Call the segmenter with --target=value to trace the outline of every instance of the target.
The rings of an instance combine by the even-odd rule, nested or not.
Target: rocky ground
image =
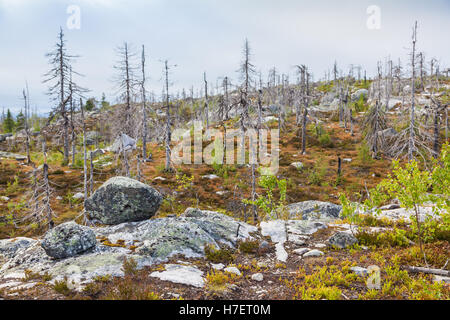
[[[311,106],[307,135],[307,155],[301,155],[300,131],[293,114],[287,117],[280,143],[280,169],[277,177],[287,180],[287,220],[264,221],[256,225],[242,213],[242,199],[249,199],[249,168],[245,166],[179,166],[177,175],[163,171],[165,151],[161,144],[152,143],[150,147],[154,161],[141,164],[142,183],[117,176],[119,170],[113,149],[92,141],[90,149],[94,154],[94,192],[86,203],[86,215],[95,225],[81,226],[83,209],[83,167],[61,165],[61,155],[55,149],[48,154],[52,192],[51,205],[55,213],[56,228],[48,233],[44,228],[24,229],[20,219],[31,196],[30,176],[33,168],[25,163],[19,144],[14,145],[18,135],[0,138],[0,157],[0,261],[0,299],[344,299],[450,299],[448,274],[442,276],[410,272],[407,266],[424,266],[419,245],[411,240],[410,213],[393,203],[383,208],[380,216],[367,215],[357,228],[343,218],[338,199],[340,193],[351,195],[352,200],[359,201],[390,172],[390,159],[384,157],[374,160],[361,148],[363,128],[358,125],[364,113],[355,113],[354,135],[337,123],[337,92],[325,90],[316,105]],[[450,247],[447,233],[424,245],[429,267],[447,271]],[[388,113],[392,123],[396,123],[398,114],[407,107],[403,94],[391,97]],[[89,115],[89,139],[98,140],[100,112]],[[370,90],[354,88],[352,102],[362,96],[373,104],[375,92],[372,84]],[[276,113],[264,112],[264,123],[270,128],[278,127]],[[137,178],[136,171],[135,152],[130,154],[131,177]],[[43,163],[40,151],[34,151],[31,158],[37,167]],[[432,216],[432,204],[420,208],[421,217]],[[373,290],[366,285],[369,278],[376,280],[379,274],[380,286]],[[419,98],[419,104],[424,105],[429,100],[424,91]],[[338,157],[342,159],[342,175],[337,177]],[[184,175],[193,179],[188,183],[179,178]],[[226,125],[232,128],[236,123],[231,119]],[[325,132],[321,137],[316,133],[319,127]],[[258,187],[256,192],[262,195],[265,191]],[[323,141],[323,135],[328,135],[329,141]],[[392,127],[384,134],[392,134]]]
[[[279,220],[262,222],[259,228],[249,225],[217,212],[189,209],[180,216],[121,223],[116,225],[99,227],[81,227],[72,222],[60,225],[42,239],[16,238],[0,241],[0,291],[3,299],[148,299],[152,298],[165,299],[278,299],[309,298],[346,299],[370,298],[373,293],[366,284],[369,273],[368,267],[374,265],[391,268],[390,255],[396,256],[400,253],[393,251],[380,257],[381,248],[358,245],[358,239],[354,237],[351,226],[340,220],[340,207],[329,203],[312,201],[290,205],[291,220]],[[449,278],[430,277],[409,280],[428,285],[440,294],[439,298],[449,298],[448,284]],[[443,247],[429,245],[429,250],[435,250],[435,264],[442,263],[450,248],[447,242]],[[400,209],[383,210],[383,215],[394,221],[407,218],[410,213]],[[389,298],[410,298],[416,293],[406,285],[403,291]],[[377,233],[390,227],[367,227],[366,232]],[[94,243],[85,245],[90,234],[94,237]],[[331,292],[321,291],[322,285],[332,288]],[[421,208],[423,216],[429,214],[429,208]],[[384,295],[393,294],[387,289],[382,289]],[[399,276],[387,273],[386,278]],[[420,298],[437,297],[426,295]],[[399,266],[394,257],[393,264]],[[411,254],[405,249],[404,255]]]

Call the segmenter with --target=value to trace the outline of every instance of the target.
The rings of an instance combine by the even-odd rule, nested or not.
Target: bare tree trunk
[[[43,175],[44,182],[45,198],[45,207],[47,215],[47,221],[49,229],[52,229],[54,225],[53,218],[53,214],[50,205],[50,190],[48,176],[48,167],[46,159],[46,156],[44,156]]]
[[[143,116],[142,120],[143,124],[142,139],[143,146],[142,147],[142,156],[144,161],[146,161],[147,157],[147,137],[148,133],[147,122],[146,99],[146,93],[145,84],[146,80],[145,69],[145,48],[143,44],[142,49],[142,57],[141,59],[142,73],[141,89],[142,93],[142,110]]]
[[[209,116],[208,93],[208,83],[206,79],[206,71],[204,74],[204,78],[205,96],[204,111],[206,123],[206,128],[209,128]]]
[[[83,136],[83,157],[84,161],[83,163],[84,183],[84,204],[85,204],[88,198],[88,194],[87,173],[87,158],[86,137],[86,126],[84,116],[84,110],[82,101],[80,98],[80,105],[82,122]]]
[[[439,112],[438,108],[435,108],[434,113],[434,136],[433,151],[433,155],[436,160],[439,156],[440,150],[440,142],[439,144],[440,136],[440,129],[439,131],[440,125],[439,116]]]
[[[414,129],[415,127],[415,55],[417,36],[417,20],[414,26],[412,40],[413,47],[412,48],[412,55],[411,59],[412,67],[411,90],[411,99],[410,122],[409,135],[408,150],[408,160],[410,161],[414,158],[415,143],[414,145],[415,133]]]
[[[26,137],[26,148],[27,160],[27,164],[29,164],[31,163],[30,152],[30,137],[28,125],[29,109],[29,104],[28,100],[29,98],[28,93],[29,92],[25,93],[25,90],[23,90],[24,103],[25,111],[25,121],[24,121]]]
[[[169,80],[168,73],[169,69],[168,65],[168,61],[166,59],[165,64],[165,69],[166,101],[166,142],[165,140],[166,148],[166,157],[165,170],[169,172],[171,168],[170,165],[171,152],[170,147],[171,136],[170,119],[170,113],[169,92]]]
[[[94,177],[94,167],[93,158],[93,154],[94,153],[90,152],[90,184],[89,182],[90,188],[90,195],[94,194],[93,193]]]

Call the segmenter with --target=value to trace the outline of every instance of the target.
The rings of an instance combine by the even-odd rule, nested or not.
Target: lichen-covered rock
[[[7,279],[11,280],[15,279],[19,280],[24,277],[25,270],[41,273],[49,272],[53,276],[53,280],[61,280],[67,277],[69,283],[75,282],[78,290],[98,276],[123,276],[122,264],[125,258],[135,260],[138,269],[158,263],[165,262],[173,256],[181,255],[187,258],[197,257],[204,257],[204,247],[211,244],[217,248],[223,245],[236,248],[237,242],[246,239],[253,239],[252,235],[259,230],[255,227],[238,221],[228,216],[216,212],[188,209],[181,217],[153,219],[138,222],[131,222],[112,226],[91,228],[96,237],[108,240],[99,243],[90,250],[82,254],[64,259],[54,259],[47,255],[39,240],[23,238],[0,240],[0,282]],[[120,242],[122,246],[110,246]]]
[[[207,245],[212,245],[218,248],[220,244],[235,247],[237,241],[251,238],[250,233],[257,232],[257,228],[247,224],[241,223],[230,217],[216,212],[188,208],[180,217],[174,218],[163,218],[144,221],[137,223],[129,223],[103,228],[96,229],[98,237],[106,237],[110,242],[115,243],[119,240],[123,240],[128,245],[132,245],[137,246],[135,252],[140,255],[148,256],[161,261],[177,254],[183,255],[186,257],[200,257],[204,255],[204,247]]]
[[[342,210],[342,206],[331,203],[319,201],[305,201],[288,205],[287,208],[290,218],[296,218],[306,220],[334,220],[339,218]]]
[[[368,90],[366,89],[360,89],[351,95],[351,97],[352,101],[356,101],[360,99],[361,95],[365,100],[368,96]]]
[[[61,259],[77,255],[95,247],[97,242],[94,232],[88,227],[81,226],[73,222],[69,222],[60,225],[46,233],[42,242],[42,247],[49,256],[57,259]]]
[[[125,177],[113,177],[103,184],[91,197],[87,199],[85,206],[88,216],[92,219],[98,220],[102,223],[108,225],[115,225],[127,222],[134,222],[148,219],[155,215],[162,201],[162,195],[152,187],[133,179]]]
[[[352,235],[348,233],[344,232],[338,232],[328,239],[328,244],[333,247],[339,248],[341,249],[346,248],[355,244],[359,241]]]

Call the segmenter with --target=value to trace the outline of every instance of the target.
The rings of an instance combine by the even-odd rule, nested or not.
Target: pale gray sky
[[[86,76],[77,82],[93,91],[89,94],[99,98],[104,91],[109,101],[116,101],[114,86],[112,82],[116,58],[114,48],[126,41],[132,43],[137,50],[144,43],[148,54],[148,89],[160,95],[162,88],[162,60],[167,59],[178,66],[172,71],[173,91],[193,85],[199,89],[202,83],[202,74],[206,70],[209,82],[216,84],[216,78],[227,75],[236,81],[243,42],[247,36],[251,44],[254,64],[266,76],[269,69],[274,66],[293,77],[293,65],[304,64],[310,67],[316,78],[322,78],[336,59],[340,68],[347,72],[350,64],[361,64],[371,75],[375,70],[377,61],[389,56],[396,61],[399,57],[406,64],[411,37],[412,26],[415,20],[419,21],[418,50],[424,51],[428,60],[432,57],[439,59],[442,67],[449,67],[450,0],[417,1],[413,0],[342,0],[338,1],[324,0],[126,0],[0,0],[0,108],[5,107],[17,112],[22,107],[21,92],[26,79],[29,84],[33,108],[36,105],[41,113],[49,110],[51,106],[42,77],[49,67],[45,55],[55,44],[60,25],[65,30],[69,52],[81,55],[74,68]],[[381,11],[381,30],[368,30],[366,22],[369,17],[366,11],[370,5],[377,5]],[[81,29],[68,30],[66,23],[69,16],[66,9],[71,5],[78,5],[81,10]]]

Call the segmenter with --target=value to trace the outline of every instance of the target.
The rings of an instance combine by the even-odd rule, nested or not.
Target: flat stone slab
[[[150,276],[158,278],[161,280],[181,284],[187,285],[200,288],[204,287],[205,283],[205,279],[203,277],[203,271],[191,266],[182,265],[174,264],[166,264],[165,267],[166,271],[156,271],[151,273]]]

